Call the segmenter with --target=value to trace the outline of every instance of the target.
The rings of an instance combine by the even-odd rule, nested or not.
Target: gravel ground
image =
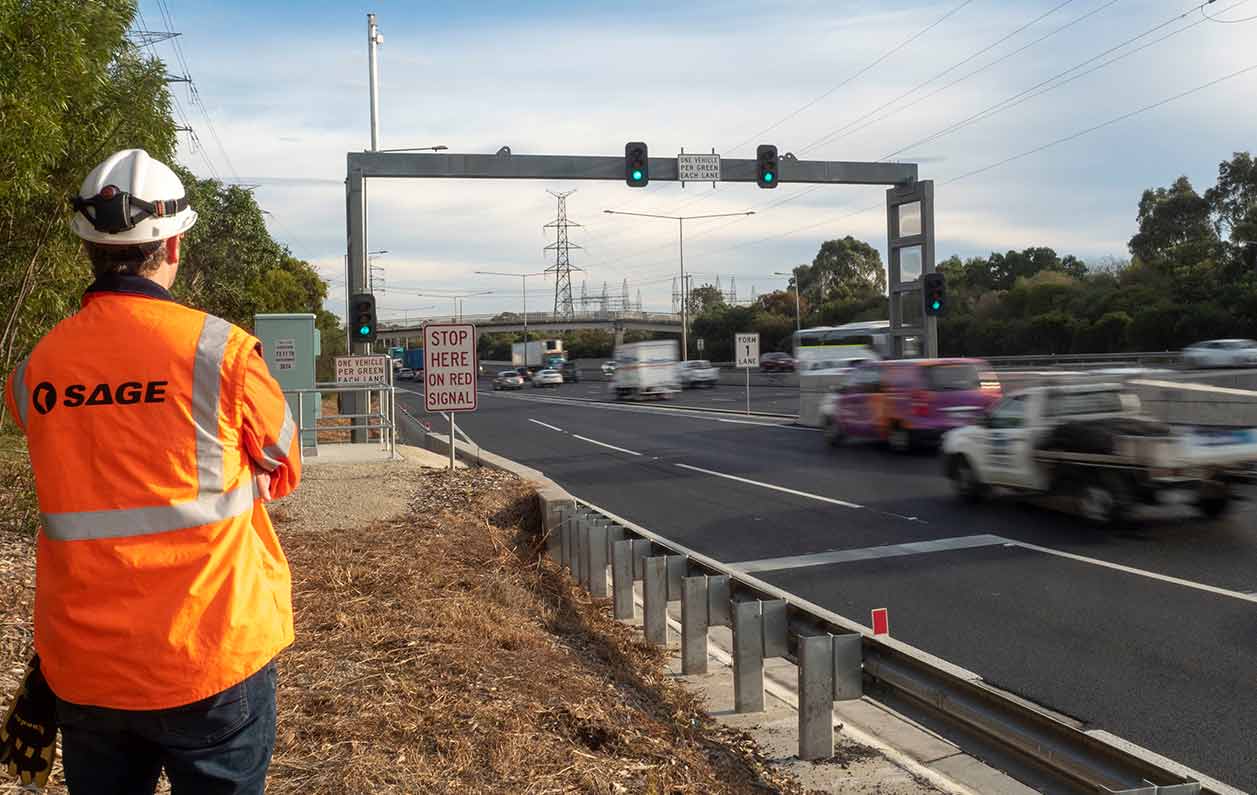
[[[398,452],[406,459],[402,461],[371,463],[321,463],[313,459],[307,459],[300,484],[295,492],[267,506],[275,523],[284,523],[286,532],[355,528],[378,521],[393,519],[406,513],[421,487],[419,473],[433,468],[425,463],[444,459],[425,450],[408,446],[398,446]]]

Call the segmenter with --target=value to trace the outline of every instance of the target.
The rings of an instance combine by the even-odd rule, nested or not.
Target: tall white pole
[[[378,63],[377,50],[378,46],[384,40],[377,27],[375,13],[368,13],[369,77],[370,106],[371,150],[376,152],[379,148],[379,103],[378,80]]]
[[[523,309],[524,345],[524,349],[525,369],[528,365],[528,344],[529,340],[528,329],[527,304],[526,299],[526,276],[521,276],[522,291]]]
[[[679,230],[679,250],[681,281],[682,313],[681,357],[683,361],[688,361],[688,293],[684,265],[683,242],[683,218],[678,218]]]

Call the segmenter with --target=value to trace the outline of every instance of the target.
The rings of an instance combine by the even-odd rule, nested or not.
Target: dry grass
[[[281,657],[280,730],[269,791],[273,793],[585,792],[718,793],[794,791],[794,786],[768,770],[746,737],[716,726],[695,699],[665,676],[661,652],[639,641],[635,631],[610,619],[550,563],[541,561],[533,529],[538,524],[535,496],[520,482],[498,472],[425,472],[413,520],[380,523],[357,532],[290,532],[284,538],[295,576],[298,642]]]

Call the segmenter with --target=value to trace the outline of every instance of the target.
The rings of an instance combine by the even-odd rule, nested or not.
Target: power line
[[[937,140],[972,124],[1001,112],[1074,81],[1167,39],[1201,24],[1204,20],[1193,22],[1160,38],[1099,64],[1092,68],[1040,91],[1038,90],[1077,70],[1179,21],[1214,1],[1203,3],[1154,26],[1110,48],[1009,97],[915,142],[894,151],[878,160],[887,160],[923,144]],[[1227,10],[1233,9],[1249,0],[1241,0]]]
[[[905,92],[854,120],[824,135],[801,149],[800,154],[805,153],[819,146],[841,137],[858,124],[885,109],[892,106],[933,82],[970,62],[1016,36],[1076,0],[1064,0],[1062,2],[983,48],[976,51]],[[979,72],[970,72],[970,77]]]
[[[1257,64],[1253,64],[1153,103],[1144,106],[1075,132],[946,180],[942,184],[951,184],[991,170],[1073,140],[1154,109],[1158,108],[1235,78],[1257,70]],[[746,242],[741,242],[708,253],[716,253],[749,245],[755,245],[772,240],[790,236],[798,232],[838,222],[886,205],[881,201],[846,214],[795,228],[785,232]]]
[[[964,0],[949,11],[902,42],[888,50],[873,61],[811,100],[805,103],[777,121],[727,150],[733,152],[764,134],[773,130],[831,95],[877,66],[961,10],[972,2],[972,0]]]
[[[1205,11],[1204,7],[1200,7],[1201,15],[1206,19],[1215,23],[1228,24],[1237,24],[1249,22],[1257,20],[1257,15],[1251,16],[1246,18],[1235,20],[1224,20],[1209,16]]]

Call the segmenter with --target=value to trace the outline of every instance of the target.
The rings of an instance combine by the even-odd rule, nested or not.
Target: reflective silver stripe
[[[264,460],[258,463],[269,472],[289,460],[289,452],[296,429],[296,425],[292,417],[289,405],[285,398],[285,415],[276,444],[266,445],[263,449]]]
[[[196,454],[199,498],[222,494],[224,486],[224,447],[219,435],[219,408],[222,365],[232,325],[216,317],[207,315],[198,340],[194,362],[192,402],[192,416],[196,434]]]
[[[249,482],[229,492],[202,496],[191,501],[162,506],[138,508],[43,514],[44,532],[51,540],[68,541],[129,537],[192,528],[226,520],[252,509],[256,488],[250,477]]]
[[[24,428],[26,427],[30,395],[25,384],[25,371],[29,361],[29,356],[19,362],[14,372],[13,388],[14,392],[13,396],[17,407],[20,422]]]

